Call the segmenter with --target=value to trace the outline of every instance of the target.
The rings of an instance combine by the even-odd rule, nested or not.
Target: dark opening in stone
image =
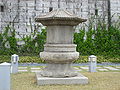
[[[4,6],[2,4],[0,7],[0,12],[4,12]]]
[[[50,13],[53,9],[53,7],[49,7],[49,11]]]

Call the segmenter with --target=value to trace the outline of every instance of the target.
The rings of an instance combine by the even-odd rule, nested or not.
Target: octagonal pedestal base
[[[47,64],[47,65],[42,71],[41,69],[41,74],[40,72],[41,76],[45,77],[49,77],[60,78],[73,77],[78,75],[78,72],[70,65],[72,64],[67,63],[69,64],[56,64],[54,63],[50,64],[51,63]]]
[[[39,85],[68,85],[72,84],[70,85],[77,84],[88,84],[88,78],[81,74],[76,75],[78,76],[72,77],[61,78],[57,78],[45,77],[41,76],[40,72],[38,72],[36,73],[37,83]]]

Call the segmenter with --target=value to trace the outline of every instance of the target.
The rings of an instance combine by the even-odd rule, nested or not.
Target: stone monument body
[[[84,84],[88,83],[88,78],[82,75],[77,73],[77,72],[71,65],[73,61],[79,58],[79,54],[80,53],[76,52],[76,46],[74,43],[73,45],[74,28],[72,28],[80,23],[87,21],[85,20],[87,19],[82,19],[76,16],[65,10],[59,9],[52,11],[47,14],[43,16],[40,16],[35,19],[36,22],[40,22],[41,23],[45,26],[47,26],[47,38],[46,43],[44,46],[44,52],[41,52],[40,55],[41,59],[45,60],[47,64],[46,68],[45,68],[40,72],[35,75],[37,75],[37,79],[38,85],[53,84]]]

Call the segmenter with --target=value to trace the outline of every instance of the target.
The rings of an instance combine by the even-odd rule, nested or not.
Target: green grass
[[[12,86],[11,90],[120,90],[120,72],[99,72],[95,73],[83,72],[85,73],[81,73],[83,74],[89,78],[89,84],[85,85],[52,85],[38,86],[36,82],[36,80],[35,73],[17,73],[19,74],[12,75]]]

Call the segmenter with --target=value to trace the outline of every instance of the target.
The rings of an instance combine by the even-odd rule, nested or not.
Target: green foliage
[[[102,55],[108,57],[106,56],[113,57],[119,57],[120,55],[120,30],[113,27],[111,27],[110,30],[103,30],[100,28],[99,27],[96,31],[94,30],[90,30],[87,32],[86,33],[86,38],[88,39],[84,40],[83,39],[84,35],[85,37],[85,32],[84,30],[79,32],[80,33],[75,33],[74,37],[75,37],[74,39],[74,43],[78,45],[77,47],[77,51],[80,52],[81,55],[89,55],[93,54],[98,55]],[[94,38],[91,37],[95,36],[94,37]]]
[[[0,63],[7,62],[12,62],[10,60],[10,56],[5,55],[1,55],[0,58]]]
[[[0,32],[0,48],[2,46],[3,38],[2,34]]]
[[[84,56],[88,56],[93,54],[97,56],[101,56],[98,58],[98,62],[120,62],[120,29],[119,29],[116,27],[110,27],[109,30],[107,30],[105,24],[102,25],[105,27],[101,27],[101,22],[99,25],[98,23],[98,27],[95,31],[91,26],[90,29],[88,31],[82,30],[81,29],[79,33],[74,33],[74,43],[77,44],[77,50],[80,54],[80,55]],[[37,63],[44,62],[39,59],[35,57],[26,57],[31,55],[33,55],[31,56],[39,55],[39,52],[42,52],[44,49],[44,45],[46,41],[46,29],[42,29],[41,32],[39,32],[36,30],[29,35],[27,35],[19,39],[15,37],[16,33],[15,29],[11,27],[8,25],[3,31],[3,33],[0,33],[0,55],[8,55],[17,54],[21,56],[25,56],[25,60],[24,57],[22,57],[20,62],[22,63],[26,62],[30,62],[34,63],[35,62],[39,62]],[[80,59],[74,62],[78,63],[81,62],[86,62],[88,61],[88,57],[80,57]],[[18,45],[17,42],[19,41],[23,41],[25,43],[22,45]],[[6,43],[9,43],[9,48],[6,47]],[[1,61],[5,61],[4,59]],[[9,61],[8,58],[7,61]]]
[[[19,64],[20,63],[45,63],[44,59],[43,61],[39,56],[20,56]],[[107,57],[101,56],[97,56],[97,61],[98,63],[107,62],[120,63],[120,57]],[[88,62],[88,56],[80,56],[80,58],[79,59],[74,61],[74,63],[84,63]],[[5,62],[10,62],[11,60],[10,61],[10,56],[5,55],[1,55],[0,58],[0,63]]]
[[[84,39],[85,31],[84,30],[80,30],[80,33],[75,33],[74,36],[74,43],[77,44],[77,51],[84,51]]]
[[[44,63],[44,61],[39,58],[41,57],[33,56],[20,56],[20,60],[19,63]]]
[[[23,37],[19,38],[16,38],[15,35],[17,34],[14,28],[13,28],[8,25],[3,31],[3,33],[0,33],[0,55],[11,55],[15,53],[21,55],[38,55],[41,50],[42,52],[44,48],[43,45],[45,44],[46,38],[46,30],[44,29],[42,29],[42,32],[39,32],[35,31],[32,33],[30,34],[32,35],[27,35]],[[22,41],[26,44],[21,45],[21,46],[16,44],[18,43],[16,42],[20,42],[18,41]],[[6,47],[6,42],[8,45],[8,47]]]
[[[99,28],[95,34],[95,44],[97,51],[98,54],[100,55],[104,55],[107,56],[105,55],[110,56],[120,56],[120,30],[117,29],[112,27],[111,26],[110,30],[99,30]]]
[[[97,63],[108,62],[116,63],[120,63],[120,57],[109,57],[101,56],[97,56]],[[73,62],[75,63],[84,63],[88,62],[88,56],[80,56],[81,57],[77,60]]]
[[[23,37],[22,40],[23,41],[26,43],[17,49],[19,49],[19,54],[24,55],[38,55],[40,51],[43,51],[44,46],[43,45],[45,44],[46,38],[46,30],[44,29],[42,29],[42,32],[34,32],[34,34],[28,35],[26,35],[26,37]]]
[[[4,32],[0,34],[0,43],[1,49],[0,50],[0,54],[5,55],[13,54],[17,52],[17,41],[15,37],[15,29],[10,27],[9,25],[6,27],[5,28],[3,31]],[[7,41],[8,42],[10,46],[8,49],[6,46]]]
[[[19,63],[44,63],[44,61],[39,58],[41,57],[35,56],[20,56],[19,60],[20,58]],[[7,62],[11,62],[11,57],[6,55],[1,55],[0,58],[0,63]]]
[[[37,36],[35,40],[37,43],[39,48],[38,52],[39,52],[43,51],[45,42],[46,42],[46,30],[44,29],[42,29],[42,32],[37,34]]]

